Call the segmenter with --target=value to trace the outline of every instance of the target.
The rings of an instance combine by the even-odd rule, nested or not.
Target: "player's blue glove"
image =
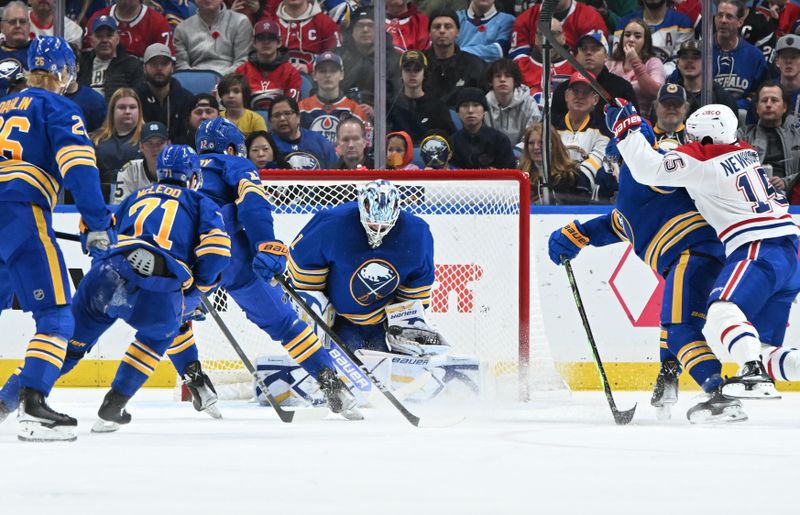
[[[91,231],[81,218],[79,227],[80,229],[80,240],[82,249],[84,253],[89,255],[93,258],[104,256],[108,252],[109,248],[117,242],[117,236],[114,227],[115,221],[113,216],[110,220],[110,226],[105,229]]]
[[[584,231],[580,223],[576,220],[571,223],[558,230],[554,231],[550,236],[548,244],[548,250],[550,259],[557,265],[562,264],[562,256],[567,259],[571,259],[575,258],[582,248],[589,244],[590,240]]]
[[[286,245],[279,241],[270,241],[259,244],[256,255],[253,261],[253,267],[254,271],[267,281],[271,281],[274,276],[281,274],[285,271],[287,260],[288,249]]]
[[[617,140],[622,140],[629,131],[637,129],[642,125],[642,118],[637,112],[634,106],[624,99],[616,98],[621,107],[608,105],[604,108],[607,128],[616,136]]]

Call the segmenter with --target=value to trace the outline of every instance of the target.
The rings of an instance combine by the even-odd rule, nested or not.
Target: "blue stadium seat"
[[[256,113],[264,120],[267,127],[267,131],[271,133],[271,125],[269,115],[269,111],[267,110],[255,110]]]
[[[463,128],[463,124],[458,115],[456,111],[452,109],[449,110],[449,111],[451,119],[456,129],[456,130],[460,130]]]
[[[181,70],[174,72],[173,77],[186,89],[194,95],[205,93],[213,94],[221,78],[219,73],[209,70]]]

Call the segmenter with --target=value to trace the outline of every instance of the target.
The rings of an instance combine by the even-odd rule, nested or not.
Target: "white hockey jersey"
[[[653,149],[639,131],[631,133],[617,145],[636,182],[653,186],[684,187],[693,199],[699,212],[715,230],[728,255],[742,245],[754,241],[790,235],[800,235],[800,230],[788,213],[788,201],[770,185],[768,178],[761,165],[757,152],[747,144],[741,141],[732,145],[689,143],[663,155]],[[684,229],[677,226],[673,228],[676,233]]]

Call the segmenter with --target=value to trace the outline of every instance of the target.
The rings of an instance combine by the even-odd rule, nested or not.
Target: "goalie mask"
[[[695,111],[685,122],[686,132],[692,139],[704,144],[712,143],[717,144],[734,144],[737,140],[738,117],[729,107],[719,104],[709,104]]]
[[[399,193],[396,187],[388,181],[379,179],[368,183],[362,188],[359,194],[358,201],[360,220],[365,230],[369,244],[373,248],[379,247],[383,239],[394,226],[400,214]]]

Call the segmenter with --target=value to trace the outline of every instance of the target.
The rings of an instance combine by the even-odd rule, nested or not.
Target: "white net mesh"
[[[445,336],[455,353],[479,356],[490,379],[517,386],[521,349],[520,328],[520,182],[516,180],[401,180],[391,177],[401,192],[402,208],[421,217],[429,224],[434,238],[435,280],[429,319]],[[319,174],[312,180],[264,183],[275,206],[275,234],[288,243],[293,240],[314,213],[355,199],[359,187],[369,180],[362,173],[356,181],[333,181]],[[211,318],[194,326],[204,368],[217,385],[249,383],[250,377]],[[261,355],[282,353],[280,346],[245,318],[244,314],[224,292],[220,291],[214,295],[215,304],[229,327],[252,360]],[[554,370],[546,342],[535,340],[533,348],[534,370],[545,368],[549,376],[539,372],[537,383],[544,385],[561,381]],[[374,178],[386,176],[376,172]],[[247,385],[244,391],[252,392]]]

